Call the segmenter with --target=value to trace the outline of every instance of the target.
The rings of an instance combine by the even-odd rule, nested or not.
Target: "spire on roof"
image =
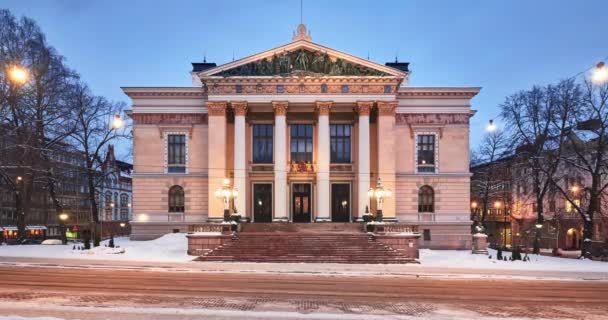
[[[298,25],[297,31],[297,35],[295,31],[293,33],[293,41],[297,41],[302,40],[310,41],[312,40],[311,35],[309,30],[308,32],[306,26],[302,23]]]

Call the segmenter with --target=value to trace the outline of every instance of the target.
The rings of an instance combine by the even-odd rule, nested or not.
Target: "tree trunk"
[[[98,206],[97,204],[95,192],[96,191],[95,184],[95,172],[91,167],[93,166],[87,163],[87,176],[89,191],[89,197],[91,212],[91,224],[90,228],[93,235],[93,242],[94,246],[99,246],[101,239],[99,224]],[[86,161],[89,162],[89,160]]]

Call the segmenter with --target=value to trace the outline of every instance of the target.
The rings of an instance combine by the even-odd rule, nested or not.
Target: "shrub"
[[[497,252],[497,260],[503,260],[502,248],[500,247],[498,247]]]
[[[114,240],[113,236],[112,236],[109,242],[109,246],[110,248],[114,248],[115,246]]]

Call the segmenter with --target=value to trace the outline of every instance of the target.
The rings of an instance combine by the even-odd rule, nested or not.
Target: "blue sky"
[[[315,42],[362,57],[370,56],[371,60],[382,63],[398,58],[411,63],[411,86],[482,86],[482,91],[473,101],[473,108],[479,111],[471,122],[471,142],[474,147],[478,143],[488,120],[498,114],[498,106],[507,95],[536,84],[546,84],[566,78],[592,66],[608,55],[608,34],[606,26],[608,1],[551,1],[547,0],[475,1],[339,1],[305,0],[303,16]],[[229,0],[203,1],[53,0],[3,0],[0,7],[10,9],[16,16],[26,15],[38,21],[52,44],[66,57],[69,65],[78,71],[96,93],[114,100],[128,101],[119,86],[190,86],[190,61],[201,61],[205,53],[208,61],[220,64],[252,54],[287,43],[300,20],[300,0],[233,1]],[[124,154],[126,147],[122,146],[120,153]]]

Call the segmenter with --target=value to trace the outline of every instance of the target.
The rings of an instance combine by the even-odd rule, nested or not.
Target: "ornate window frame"
[[[163,131],[164,157],[164,174],[178,175],[189,174],[189,131]],[[181,173],[168,172],[168,135],[185,135],[185,172]]]
[[[414,134],[414,162],[415,170],[416,174],[437,174],[440,172],[439,167],[439,140],[440,134],[436,131],[416,131]],[[435,137],[434,139],[435,143],[434,148],[435,164],[435,168],[434,172],[418,172],[418,135],[434,135]]]

